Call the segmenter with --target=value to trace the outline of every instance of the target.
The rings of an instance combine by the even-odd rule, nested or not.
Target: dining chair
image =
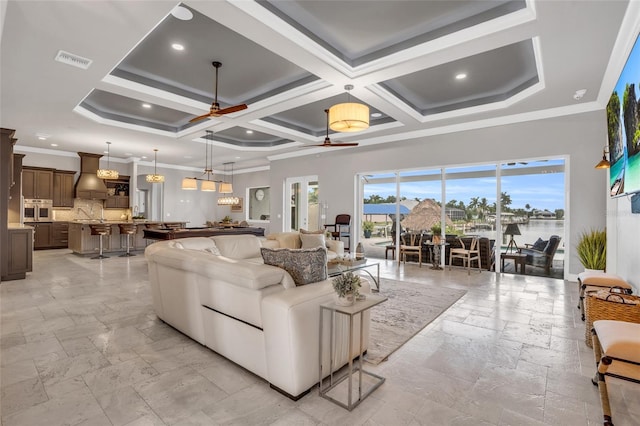
[[[470,273],[471,261],[477,261],[479,272],[482,272],[479,246],[477,237],[473,237],[467,246],[461,237],[457,237],[460,247],[452,248],[450,249],[449,264],[449,268],[451,271],[453,260],[457,258],[462,260],[462,266],[467,268],[469,275]]]
[[[412,255],[418,255],[419,267],[421,267],[422,261],[422,243],[423,233],[406,233],[401,236],[401,242],[398,259],[399,264],[401,262],[406,263],[406,258],[407,254]]]
[[[325,229],[330,228],[334,229],[330,230],[332,238],[336,240],[340,240],[345,237],[347,241],[344,248],[345,251],[350,252],[350,236],[351,216],[348,214],[337,214],[334,224],[324,224]]]

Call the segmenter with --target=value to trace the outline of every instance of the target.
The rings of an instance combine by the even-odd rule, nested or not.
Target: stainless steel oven
[[[24,222],[52,222],[52,200],[42,199],[25,199],[23,208],[24,216],[23,218]]]

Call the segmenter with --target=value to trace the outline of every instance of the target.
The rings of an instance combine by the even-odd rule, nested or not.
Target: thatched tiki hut
[[[425,231],[430,232],[432,226],[441,223],[441,217],[442,209],[436,202],[434,199],[425,199],[414,207],[411,211],[401,222],[403,229],[413,231]],[[451,220],[447,215],[445,218],[447,227],[453,224]]]

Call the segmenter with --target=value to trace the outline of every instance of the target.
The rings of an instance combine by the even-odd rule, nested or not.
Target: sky
[[[532,208],[552,211],[565,208],[564,193],[564,173],[550,173],[544,174],[509,176],[503,176],[501,190],[511,196],[512,203],[509,207],[513,209],[524,208],[527,203]],[[486,197],[490,205],[496,201],[496,177],[481,177],[468,179],[448,179],[446,187],[446,201],[452,200],[463,201],[467,206],[472,197]],[[418,199],[430,198],[441,199],[441,180],[412,182],[401,183],[401,195],[409,199]],[[395,183],[385,184],[365,184],[364,189],[365,199],[374,194],[384,197],[395,195]],[[454,171],[471,171],[479,169],[488,170],[487,165],[476,168],[457,169]],[[562,159],[544,162],[545,165],[556,165],[563,164]],[[530,163],[530,165],[538,166],[543,163]],[[372,178],[382,175],[373,175]],[[406,173],[410,175],[419,173]],[[528,167],[524,164],[521,168]]]

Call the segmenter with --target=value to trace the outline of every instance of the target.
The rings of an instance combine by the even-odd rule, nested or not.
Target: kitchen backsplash
[[[102,201],[95,200],[74,199],[74,208],[53,208],[53,221],[68,221],[92,219],[121,220],[124,218],[131,219],[131,209],[104,209]]]

